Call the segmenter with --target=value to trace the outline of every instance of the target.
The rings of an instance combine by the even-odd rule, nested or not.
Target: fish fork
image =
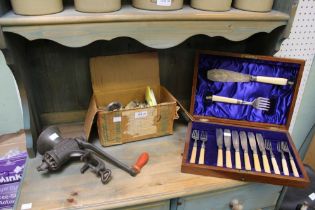
[[[298,174],[297,168],[291,153],[289,149],[288,144],[285,142],[281,142],[282,149],[283,151],[288,153],[289,155],[290,162],[294,176],[297,177],[299,177],[299,172]]]
[[[207,96],[206,98],[207,100],[211,100],[215,102],[220,102],[234,104],[244,105],[248,105],[260,110],[267,111],[269,111],[270,107],[270,99],[262,97],[259,97],[252,101],[251,102],[237,99],[220,96],[213,95],[211,96]]]
[[[270,153],[272,164],[274,171],[274,173],[279,175],[280,173],[280,171],[276,160],[274,154],[272,150],[272,145],[270,140],[265,140],[265,145],[266,151],[267,149]]]
[[[204,164],[205,154],[205,142],[208,140],[207,133],[206,131],[201,131],[200,138],[201,142],[202,140],[202,145],[200,150],[199,161],[198,163],[200,164]]]
[[[281,142],[278,142],[277,146],[277,150],[280,154],[281,153],[282,166],[284,175],[287,175],[288,177],[289,174],[287,162],[285,158],[284,153],[281,146]]]
[[[193,148],[190,159],[190,163],[195,163],[196,159],[197,147],[197,142],[199,139],[199,130],[193,130],[192,134],[191,138],[192,137],[193,140],[194,138],[194,143]]]

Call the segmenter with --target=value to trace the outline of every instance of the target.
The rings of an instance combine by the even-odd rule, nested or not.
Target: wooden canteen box
[[[309,183],[309,179],[297,150],[288,131],[293,112],[304,67],[304,61],[294,59],[274,58],[276,57],[201,51],[197,53],[194,73],[190,112],[191,121],[188,128],[181,170],[186,173],[240,180],[298,187],[306,187]],[[258,76],[285,78],[292,82],[286,85],[277,85],[254,81],[246,82],[236,82],[234,77],[233,82],[224,80],[215,80],[207,74],[211,69],[225,70]],[[252,106],[237,104],[230,104],[216,101],[215,96],[234,98],[239,100],[252,101],[258,97],[270,98],[271,106],[268,111],[259,110]],[[257,135],[261,134],[263,139],[271,143],[271,147],[274,154],[273,160],[268,149],[265,157],[259,148]],[[293,157],[291,161],[288,153],[284,152],[287,168],[284,163],[280,152],[276,151],[279,142],[286,144]],[[256,138],[257,156],[253,154],[249,140],[250,133],[253,133]],[[233,136],[239,137],[239,151],[235,150],[233,143]],[[245,161],[243,145],[246,141],[247,143],[249,161]],[[217,142],[218,135],[223,139],[223,147],[220,151]],[[230,139],[231,149],[225,147],[225,138]],[[202,132],[207,140],[202,148],[201,136]],[[217,133],[217,129],[227,130],[223,136]],[[195,146],[196,130],[199,131],[200,137]],[[241,133],[245,134],[245,138],[240,138]],[[208,95],[212,95],[211,102]],[[193,155],[196,150],[196,156]],[[258,167],[262,169],[257,171]]]
[[[168,90],[160,85],[158,55],[155,53],[141,53],[139,54],[132,54],[109,56],[90,58],[90,66],[93,94],[88,111],[86,116],[84,129],[87,137],[89,137],[94,119],[96,116],[99,139],[102,146],[108,146],[146,139],[165,135],[169,135],[173,133],[173,120],[178,118],[177,112],[176,99],[170,94]],[[104,108],[112,102],[119,102],[125,107],[129,102],[134,100],[145,101],[145,94],[147,85],[153,89],[158,105],[146,108],[124,109],[113,111],[106,111]]]

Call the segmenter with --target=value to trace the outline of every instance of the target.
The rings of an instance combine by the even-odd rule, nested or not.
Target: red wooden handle
[[[142,153],[139,157],[137,161],[133,166],[133,168],[136,172],[137,174],[140,173],[141,169],[145,166],[149,159],[149,154],[147,152],[143,152],[145,153]]]

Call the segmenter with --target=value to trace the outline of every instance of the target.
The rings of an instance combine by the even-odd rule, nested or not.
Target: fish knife
[[[257,151],[257,147],[256,140],[254,133],[250,132],[248,132],[248,137],[251,149],[252,149],[253,153],[254,165],[255,169],[257,172],[261,172],[261,168],[259,159]]]
[[[231,133],[229,129],[224,129],[224,142],[226,150],[226,167],[228,168],[232,168],[231,151]]]
[[[235,165],[236,169],[241,169],[240,151],[239,139],[239,135],[237,131],[233,130],[232,133],[232,138],[233,146],[235,150]]]
[[[248,150],[248,145],[246,132],[242,131],[241,130],[240,135],[241,145],[244,152],[244,157],[245,169],[250,171],[251,169],[251,164],[249,159]]]
[[[222,167],[223,167],[223,149],[222,151],[223,147],[223,130],[221,129],[216,129],[216,137],[218,149],[217,164],[217,166]]]
[[[247,74],[240,73],[228,70],[222,69],[211,69],[213,70],[208,70],[207,74],[207,78],[212,81],[219,82],[257,82],[270,84],[277,85],[283,85],[281,86],[288,85],[292,85],[295,83],[285,78],[273,77],[259,76],[255,76]]]
[[[270,168],[270,167],[267,156],[265,146],[265,142],[263,137],[262,134],[258,133],[256,133],[256,137],[258,145],[259,148],[262,154],[262,155],[264,170],[267,173],[271,173]]]

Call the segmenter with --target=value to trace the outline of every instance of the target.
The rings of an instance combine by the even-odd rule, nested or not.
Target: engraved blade
[[[266,154],[265,146],[264,142],[264,138],[263,138],[262,134],[258,133],[257,132],[256,137],[258,145],[259,148],[262,153],[262,154]]]
[[[222,149],[223,143],[223,130],[221,129],[216,129],[216,133],[217,145],[219,149]]]
[[[231,133],[229,129],[224,129],[224,142],[226,150],[230,150],[231,146]]]
[[[257,154],[257,148],[256,139],[254,133],[250,132],[248,132],[248,137],[250,145],[251,148],[254,154]]]
[[[239,152],[239,135],[237,131],[232,131],[232,136],[233,146],[236,152]]]
[[[251,76],[247,74],[244,74],[231,71],[222,69],[212,69],[207,72],[207,78],[212,81],[219,82],[250,82],[251,80]]]
[[[240,133],[241,145],[244,152],[244,153],[248,153],[248,148],[247,137],[246,132],[242,131]]]

